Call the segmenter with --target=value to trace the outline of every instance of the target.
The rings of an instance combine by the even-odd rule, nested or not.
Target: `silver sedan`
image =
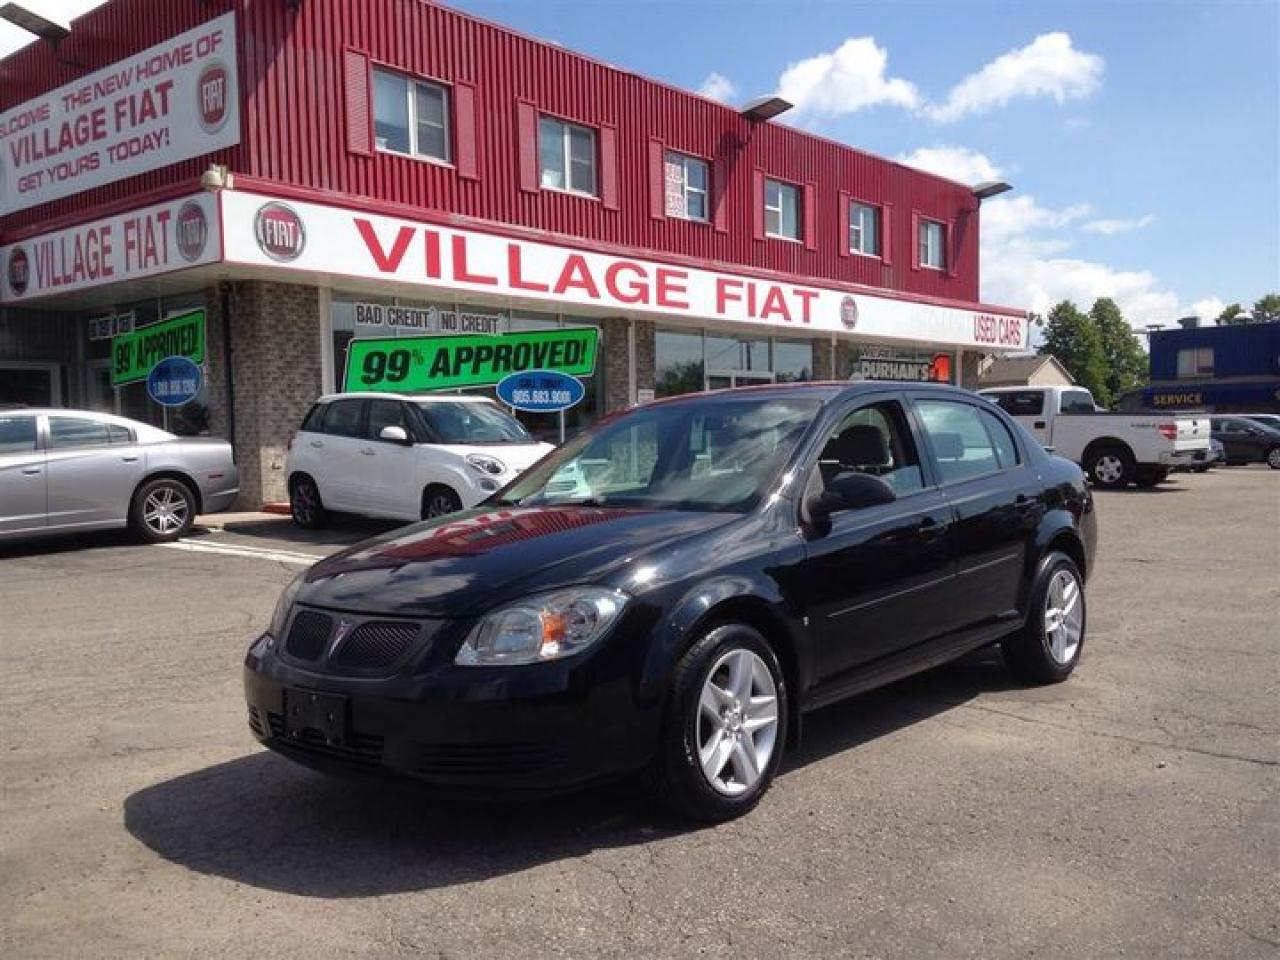
[[[226,510],[238,496],[238,475],[229,443],[212,438],[181,438],[152,426],[113,415],[74,410],[17,408],[0,410],[0,541],[48,533],[128,527],[141,539],[151,542],[173,541],[188,532],[197,514]]]

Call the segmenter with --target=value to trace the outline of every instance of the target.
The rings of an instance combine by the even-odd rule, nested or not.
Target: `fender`
[[[1087,552],[1075,523],[1075,518],[1066,507],[1059,507],[1046,512],[1037,529],[1032,549],[1025,559],[1024,571],[1019,596],[1019,609],[1024,612],[1028,609],[1029,593],[1037,570],[1043,558],[1050,549],[1050,544],[1061,536],[1069,536],[1080,556],[1087,556]],[[1090,571],[1084,570],[1086,578]]]

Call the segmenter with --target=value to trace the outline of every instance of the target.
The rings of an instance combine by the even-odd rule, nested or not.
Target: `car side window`
[[[852,471],[877,476],[890,486],[899,497],[922,489],[924,485],[922,469],[900,404],[894,401],[886,401],[859,408],[846,417],[828,439],[819,455],[818,468],[825,487],[835,476]]]
[[[303,421],[300,430],[307,432],[322,432],[324,419],[326,410],[326,405],[317,403],[311,407]]]
[[[108,445],[111,441],[108,425],[99,421],[87,419],[54,416],[50,417],[49,424],[50,429],[49,442],[50,449],[66,449]]]
[[[1012,416],[1037,416],[1043,413],[1044,401],[1044,393],[1040,391],[1019,391],[991,395],[997,404]]]
[[[922,425],[929,439],[942,483],[954,483],[996,472],[1001,469],[994,445],[983,423],[980,410],[965,403],[946,400],[921,400],[916,403]]]
[[[337,400],[330,404],[324,420],[324,432],[333,436],[358,438],[362,436],[362,424],[365,400]]]
[[[1095,406],[1091,394],[1085,391],[1075,390],[1073,391],[1064,391],[1060,398],[1060,413],[1095,413]]]
[[[995,415],[984,410],[980,414],[994,443],[1000,467],[1004,469],[1010,469],[1018,465],[1020,458],[1018,447],[1013,436],[1004,422]]]
[[[0,455],[29,453],[35,451],[37,442],[36,418],[25,414],[24,416],[0,416]]]
[[[412,437],[412,431],[406,416],[404,403],[396,400],[378,399],[371,399],[369,403],[367,438],[373,440],[378,440],[383,429],[389,426],[400,426]]]
[[[108,424],[108,430],[110,443],[115,444],[128,444],[134,442],[135,438],[133,431],[120,425]]]

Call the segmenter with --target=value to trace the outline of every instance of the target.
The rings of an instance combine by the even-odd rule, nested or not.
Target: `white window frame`
[[[682,171],[682,183],[683,213],[672,213],[667,210],[669,216],[696,222],[706,223],[710,221],[711,205],[711,193],[710,166],[707,161],[695,156],[672,150],[666,150],[664,157],[664,178],[666,164],[678,163]],[[689,212],[689,198],[690,194],[700,194],[703,199],[704,216],[692,216]],[[689,169],[692,164],[702,167],[704,188],[698,188],[690,186]]]
[[[919,222],[919,234],[917,241],[919,248],[919,263],[922,268],[943,271],[947,270],[946,231],[946,224],[938,221],[925,218],[921,218]],[[933,245],[929,242],[929,238],[933,232],[932,228],[936,228],[937,241],[936,246],[937,262],[930,261],[929,254]]]
[[[850,253],[878,259],[882,258],[883,207],[857,200],[850,200],[848,213],[849,221],[849,235],[847,239]],[[863,228],[860,218],[855,215],[863,210],[870,213],[874,227],[875,246],[873,250],[864,250],[860,244],[864,241]],[[854,242],[856,236],[859,242]]]
[[[1177,379],[1195,379],[1214,376],[1215,368],[1214,347],[1197,347],[1179,348],[1177,355]],[[1188,362],[1183,364],[1186,357]]]
[[[764,206],[765,235],[770,238],[796,242],[800,242],[805,227],[802,221],[803,211],[801,207],[801,188],[797,185],[773,178],[766,177],[764,183],[764,195],[761,199]],[[768,224],[768,216],[770,212],[777,212],[779,231],[785,220],[784,214],[785,204],[782,200],[788,190],[794,199],[795,213],[796,235],[792,236],[779,232],[770,232]],[[779,186],[779,205],[775,207],[768,203],[770,184]]]
[[[408,153],[380,145],[375,133],[375,147],[379,152],[446,165],[452,165],[453,139],[451,135],[451,100],[449,88],[442,84],[416,78],[389,68],[374,67],[375,80],[373,87],[376,96],[377,86],[376,75],[380,74],[404,83],[408,122],[409,146]],[[418,134],[419,120],[417,109],[417,88],[423,88],[440,94],[442,103],[442,119],[441,128],[443,136],[444,156],[439,156],[419,150]],[[375,119],[377,114],[377,102],[373,105]]]
[[[538,131],[539,181],[541,189],[572,194],[578,196],[599,198],[599,143],[597,130],[592,127],[570,121],[548,114],[539,114]],[[590,137],[591,149],[591,182],[589,191],[572,184],[571,132],[575,130],[585,132]],[[559,126],[560,152],[564,175],[564,186],[558,186],[547,182],[546,169],[542,164],[542,141],[544,124],[549,123]]]

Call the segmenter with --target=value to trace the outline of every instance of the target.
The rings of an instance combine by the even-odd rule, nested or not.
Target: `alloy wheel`
[[[1268,466],[1273,469],[1280,469],[1280,447],[1272,449],[1268,454],[1267,459]]]
[[[739,648],[724,653],[713,665],[703,685],[699,700],[696,736],[700,766],[711,788],[727,796],[738,796],[754,787],[768,766],[776,745],[779,726],[777,685],[765,661],[750,650]]]
[[[440,493],[428,498],[424,517],[428,519],[447,515],[456,512],[457,507],[453,499],[448,494]]]
[[[1122,478],[1124,471],[1124,466],[1120,458],[1113,454],[1104,454],[1097,459],[1094,469],[1095,476],[1099,482],[1108,485],[1118,483]]]
[[[1072,661],[1079,647],[1083,629],[1083,594],[1077,577],[1068,569],[1059,569],[1054,574],[1049,584],[1045,599],[1044,628],[1050,654],[1057,663],[1064,665]]]
[[[294,518],[299,524],[304,525],[311,523],[314,518],[317,498],[314,487],[308,481],[299,481],[294,487],[292,498],[292,510]]]
[[[155,535],[166,536],[181,528],[186,521],[191,508],[187,496],[173,487],[167,485],[156,488],[146,497],[143,507],[143,519],[145,524]]]

